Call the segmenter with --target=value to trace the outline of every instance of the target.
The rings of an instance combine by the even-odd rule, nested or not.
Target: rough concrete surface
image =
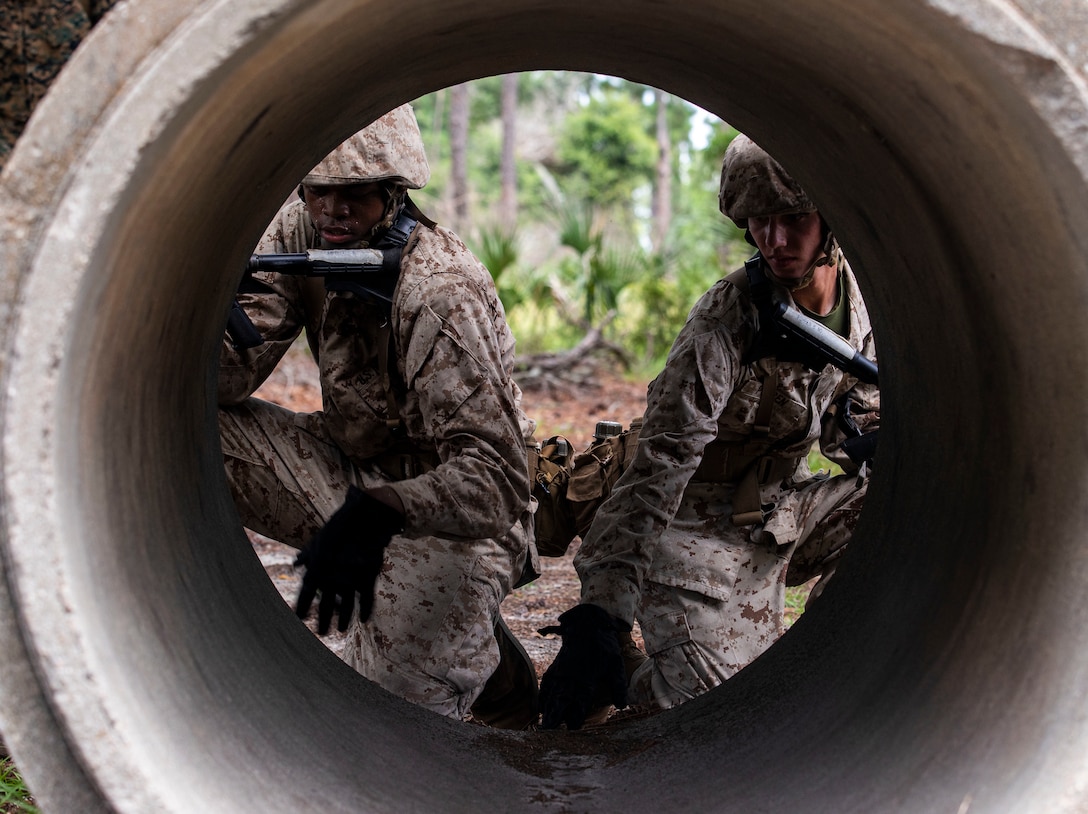
[[[96,28],[39,108],[0,179],[0,385],[0,729],[46,812],[500,811],[911,812],[1076,812],[1088,809],[1086,754],[1088,438],[1085,391],[1088,187],[1084,4],[1070,0],[629,0],[401,0],[128,0]],[[881,459],[852,551],[824,599],[758,662],[718,690],[669,713],[591,733],[503,733],[449,722],[394,700],[352,673],[297,624],[266,578],[233,514],[217,458],[211,377],[226,310],[246,255],[291,185],[338,141],[396,104],[473,77],[536,68],[594,70],[652,84],[689,99],[751,134],[795,172],[855,259],[879,336],[885,412]]]

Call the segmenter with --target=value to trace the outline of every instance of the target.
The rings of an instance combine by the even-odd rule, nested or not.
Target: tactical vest
[[[726,277],[726,281],[748,295],[758,312],[756,333],[751,345],[741,357],[746,366],[770,357],[770,374],[763,378],[756,414],[747,439],[715,439],[704,448],[703,457],[692,479],[698,481],[734,485],[731,522],[738,527],[764,522],[764,511],[761,496],[761,487],[780,482],[792,475],[801,464],[802,456],[784,457],[774,454],[775,444],[769,437],[778,383],[777,363],[801,362],[816,370],[823,369],[826,359],[814,358],[807,350],[775,330],[769,313],[772,306],[773,284],[762,271],[762,258],[757,254],[740,269]]]

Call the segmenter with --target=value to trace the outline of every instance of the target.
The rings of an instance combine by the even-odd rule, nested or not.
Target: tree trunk
[[[428,142],[428,153],[431,154],[431,161],[434,162],[440,157],[440,151],[437,146],[441,144],[440,139],[440,132],[444,124],[445,110],[444,110],[447,92],[446,89],[440,89],[434,93],[434,109],[430,137],[430,141],[434,143],[433,149]]]
[[[670,227],[672,214],[671,203],[672,192],[671,183],[671,141],[668,126],[668,94],[658,89],[655,93],[656,99],[656,135],[658,146],[657,168],[652,203],[652,239],[654,250],[658,252],[662,249]]]
[[[516,226],[517,220],[516,126],[518,99],[518,74],[503,75],[502,86],[502,117],[503,139],[500,170],[501,178],[500,223],[506,233],[511,234]]]
[[[450,190],[454,231],[463,232],[469,223],[469,203],[467,161],[467,149],[469,122],[469,86],[465,83],[450,87],[450,130],[451,164]]]

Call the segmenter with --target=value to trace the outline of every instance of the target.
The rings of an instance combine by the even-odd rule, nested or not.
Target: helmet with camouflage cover
[[[378,182],[385,182],[410,189],[420,189],[429,181],[430,170],[419,128],[412,107],[406,104],[391,111],[355,134],[335,149],[306,175],[301,184],[308,186],[339,186]]]
[[[719,193],[719,207],[722,213],[731,219],[739,228],[746,229],[748,218],[804,213],[816,211],[816,207],[801,187],[782,167],[777,161],[745,135],[741,134],[733,139],[726,151],[723,162]]]

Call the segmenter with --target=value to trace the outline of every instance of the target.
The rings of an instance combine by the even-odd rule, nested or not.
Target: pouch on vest
[[[537,500],[537,508],[534,514],[534,529],[537,549],[540,556],[559,557],[564,555],[576,534],[573,516],[566,500],[567,485],[570,477],[573,451],[569,441],[561,436],[554,436],[544,441],[538,448],[529,447],[529,469],[532,480],[532,494]]]
[[[611,492],[614,485],[633,459],[637,445],[643,419],[639,418],[631,422],[630,427],[616,435],[599,438],[585,451],[575,456],[566,495],[574,520],[576,533],[582,537],[587,533],[597,510]]]

